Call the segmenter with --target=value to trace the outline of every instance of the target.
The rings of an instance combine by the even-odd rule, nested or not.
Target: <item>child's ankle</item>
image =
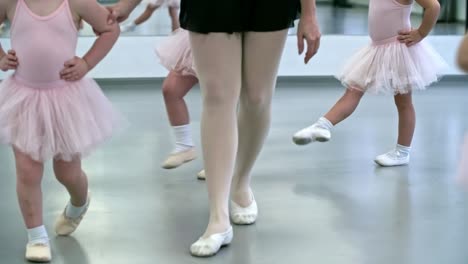
[[[28,236],[28,244],[49,244],[49,238],[46,229],[44,225],[43,225],[33,228],[27,230]]]

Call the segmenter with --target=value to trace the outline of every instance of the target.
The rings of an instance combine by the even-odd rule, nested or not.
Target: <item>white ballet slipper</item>
[[[255,199],[252,193],[252,203],[247,207],[242,207],[233,201],[231,200],[230,214],[232,222],[237,225],[250,225],[256,222],[258,215],[258,207]]]
[[[229,245],[232,241],[233,237],[233,231],[232,226],[226,231],[227,232],[214,234],[206,238],[201,238],[191,245],[190,251],[193,256],[202,257],[209,257],[217,254],[221,247]]]
[[[51,258],[51,253],[50,244],[48,243],[39,243],[29,244],[29,242],[26,246],[26,251],[25,256],[26,260],[31,261],[29,262],[47,263],[51,261],[52,257]]]
[[[84,210],[81,215],[77,218],[71,218],[66,216],[66,207],[64,210],[61,215],[57,218],[55,225],[55,231],[57,235],[62,236],[67,236],[75,232],[88,210],[91,200],[91,196],[89,191],[88,194],[86,206]]]
[[[410,155],[402,155],[399,151],[395,150],[393,150],[384,154],[377,156],[374,161],[379,165],[384,167],[399,166],[405,165],[409,164],[410,159]]]
[[[293,139],[294,143],[298,145],[305,145],[315,141],[322,142],[326,142],[330,140],[331,138],[331,134],[330,130],[321,126],[317,124],[314,124],[301,130],[294,134]]]
[[[205,170],[201,170],[197,175],[197,179],[201,180],[205,180],[206,178]]]
[[[189,149],[181,152],[174,153],[168,156],[168,157],[161,166],[165,169],[173,169],[178,167],[185,163],[189,162],[193,160],[197,157],[195,149],[193,147]]]

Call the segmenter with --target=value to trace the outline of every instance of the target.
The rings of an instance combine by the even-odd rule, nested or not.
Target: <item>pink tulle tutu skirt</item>
[[[336,76],[346,87],[360,90],[375,94],[404,94],[414,90],[422,90],[433,83],[438,81],[448,66],[441,56],[427,43],[423,41],[409,48],[404,44],[400,43],[394,38],[377,43],[375,42],[354,54],[346,64],[340,74]]]
[[[85,79],[75,82],[63,82],[55,87],[32,87],[12,75],[2,82],[0,89],[0,139],[3,143],[12,145],[36,161],[45,161],[53,158],[68,161],[76,157],[82,157],[88,154],[112,135],[124,119],[116,112],[95,81],[91,79]]]
[[[177,29],[172,35],[168,36],[166,40],[158,46],[157,46],[155,50],[156,54],[159,59],[160,63],[168,70],[177,72],[184,75],[192,75],[196,77],[196,73],[193,60],[192,51],[190,47],[189,38],[189,32],[183,29]]]

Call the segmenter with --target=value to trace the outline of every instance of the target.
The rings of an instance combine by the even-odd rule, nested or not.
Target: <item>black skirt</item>
[[[181,0],[180,19],[181,27],[187,30],[200,33],[221,32],[227,33],[242,32],[267,32],[283,30],[288,28],[294,26],[294,22],[298,17],[300,6],[300,0]]]

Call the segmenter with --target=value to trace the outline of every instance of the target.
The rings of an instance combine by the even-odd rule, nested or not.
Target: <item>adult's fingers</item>
[[[317,53],[320,46],[320,37],[307,35],[307,45],[308,45],[306,54],[304,60],[305,63],[307,64],[313,56]]]
[[[301,29],[299,29],[297,33],[297,41],[298,53],[299,55],[303,53],[304,51],[304,35]]]

